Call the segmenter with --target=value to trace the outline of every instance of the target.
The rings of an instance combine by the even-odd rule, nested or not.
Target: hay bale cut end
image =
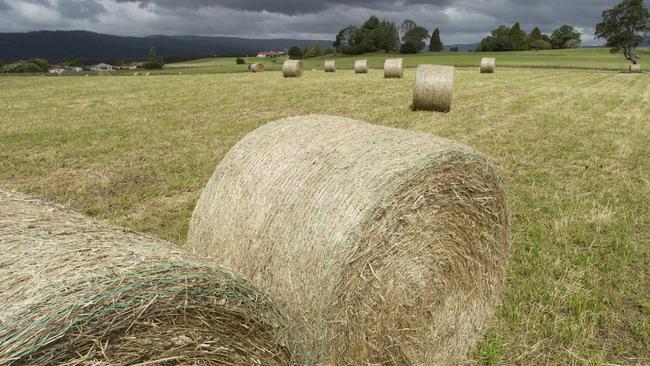
[[[335,72],[336,70],[336,61],[334,60],[326,60],[324,63],[324,71],[327,72]]]
[[[250,65],[250,71],[253,72],[257,73],[260,72],[265,72],[264,65],[260,63],[255,63]]]
[[[283,65],[282,69],[284,77],[302,77],[304,70],[304,68],[302,60],[286,60]]]
[[[424,65],[419,65],[416,72],[416,77],[413,98],[412,110],[429,110],[433,111],[446,112],[450,111],[453,97],[454,66]]]
[[[496,59],[494,58],[482,58],[481,61],[480,68],[480,72],[483,73],[494,73],[496,68]]]
[[[403,58],[397,59],[389,59],[385,60],[384,69],[384,78],[402,78],[404,70],[403,62]]]
[[[356,60],[354,66],[355,73],[368,73],[368,69],[367,60]]]
[[[641,65],[639,64],[631,64],[629,67],[629,72],[632,73],[641,73]]]
[[[425,134],[377,126],[341,117],[311,115],[285,119],[268,124],[247,135],[223,159],[205,188],[192,216],[188,238],[188,249],[201,257],[212,257],[266,289],[277,299],[288,304],[297,339],[306,350],[306,364],[348,365],[387,364],[412,365],[459,364],[480,338],[498,303],[510,243],[509,218],[503,184],[492,164],[478,152],[466,146]]]
[[[63,207],[15,192],[0,190],[0,317],[0,365],[107,365],[162,364],[159,360],[169,360],[163,364],[228,365],[260,364],[289,365],[294,362],[293,352],[288,345],[288,318],[265,294],[246,282],[214,264],[193,259],[171,244],[123,229],[100,223]]]

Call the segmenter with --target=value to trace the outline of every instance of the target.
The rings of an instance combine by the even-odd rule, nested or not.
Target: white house
[[[110,65],[105,63],[101,63],[91,67],[91,71],[112,71],[114,70],[112,66],[113,65]]]

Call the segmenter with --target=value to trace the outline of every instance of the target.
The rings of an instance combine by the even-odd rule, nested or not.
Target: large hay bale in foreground
[[[389,59],[385,60],[384,69],[384,78],[402,78],[403,76],[404,68],[403,63],[403,59],[399,58],[400,59]]]
[[[368,73],[368,69],[367,60],[356,60],[354,66],[355,73]]]
[[[249,68],[251,72],[256,72],[254,73],[260,72],[264,72],[264,65],[260,63],[253,63],[255,64],[251,64]]]
[[[336,61],[334,60],[325,60],[324,65],[324,71],[327,72],[335,72],[336,70]]]
[[[629,67],[629,72],[632,73],[641,73],[641,65],[639,64],[631,64]]]
[[[286,60],[283,65],[282,71],[284,77],[302,77],[304,70],[304,68],[302,60]]]
[[[509,221],[503,185],[494,168],[483,156],[466,146],[425,134],[376,126],[340,117],[306,116],[285,119],[264,126],[246,136],[225,156],[207,185],[193,213],[188,238],[188,249],[201,256],[211,257],[248,278],[288,304],[298,338],[307,350],[307,364],[365,365],[374,364],[417,365],[456,364],[465,357],[480,337],[498,302],[509,245]]]
[[[424,65],[419,65],[417,69],[412,108],[415,110],[430,110],[444,112],[450,111],[452,102],[453,94],[454,66]]]
[[[248,365],[256,364],[290,365],[292,356],[287,346],[287,319],[265,294],[216,265],[192,259],[171,244],[123,229],[102,224],[57,205],[38,200],[19,193],[0,190],[0,365],[84,365],[181,364],[204,365],[225,364]]]
[[[495,72],[496,64],[496,59],[494,58],[485,58],[485,57],[481,59],[480,70],[481,73],[493,73]]]

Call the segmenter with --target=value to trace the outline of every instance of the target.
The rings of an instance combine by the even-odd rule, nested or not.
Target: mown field
[[[269,121],[288,116],[317,113],[347,116],[380,125],[428,132],[471,145],[489,156],[497,165],[505,181],[513,219],[513,243],[503,303],[494,322],[474,356],[477,363],[511,365],[515,364],[638,365],[650,364],[650,74],[633,75],[610,71],[518,68],[500,68],[494,75],[480,75],[475,68],[458,69],[456,75],[454,102],[451,113],[412,112],[409,108],[415,71],[408,68],[404,79],[385,80],[380,70],[357,76],[349,69],[330,74],[309,71],[300,79],[284,79],[280,73],[192,74],[139,77],[0,77],[0,187],[32,193],[73,207],[89,214],[184,245],[189,219],[202,188],[223,156],[242,136]]]
[[[355,59],[368,59],[369,67],[382,70],[385,58],[404,57],[405,67],[413,68],[420,64],[436,64],[463,67],[478,67],[481,57],[497,57],[497,66],[537,68],[562,68],[627,71],[629,64],[621,54],[612,54],[606,49],[574,49],[572,50],[558,50],[515,52],[483,53],[473,53],[469,52],[455,53],[444,52],[440,53],[426,53],[414,55],[384,54],[357,55],[353,56],[341,55],[312,58],[304,60],[305,69],[310,70],[314,69],[322,70],[324,59],[336,59],[338,69],[353,69]],[[158,74],[187,73],[201,73],[244,72],[248,71],[248,65],[237,65],[235,58],[211,58],[167,65],[167,70],[153,72]],[[283,58],[274,59],[250,57],[244,59],[249,63],[262,62],[267,70],[281,70]],[[650,56],[650,49],[638,49],[643,65],[646,55]]]

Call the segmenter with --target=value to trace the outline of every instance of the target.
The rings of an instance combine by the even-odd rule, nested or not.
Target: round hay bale
[[[282,69],[284,77],[300,77],[303,75],[304,69],[302,60],[289,60],[289,59],[284,62]]]
[[[175,364],[212,365],[216,364],[287,365],[294,363],[292,352],[288,346],[288,319],[269,297],[248,283],[213,264],[193,259],[171,244],[137,233],[103,224],[65,208],[18,193],[0,190],[0,305],[0,365],[90,365]]]
[[[145,75],[145,76],[149,76],[152,74],[150,72],[146,72]]]
[[[139,72],[135,72],[134,74],[133,72],[133,76],[140,76],[140,73]]]
[[[452,102],[453,94],[454,66],[424,65],[420,65],[417,67],[412,109],[415,110],[430,110],[444,112],[450,111]]]
[[[402,78],[404,70],[403,62],[403,58],[397,59],[389,59],[385,60],[384,69],[384,78]]]
[[[492,165],[480,154],[466,146],[425,134],[376,126],[340,117],[322,116],[306,116],[285,119],[264,126],[246,136],[225,156],[207,185],[193,213],[188,238],[188,249],[202,257],[210,257],[245,276],[288,305],[297,339],[306,350],[306,364],[364,365],[371,364],[429,365],[440,364],[458,364],[479,339],[498,302],[509,246],[509,219],[502,182]]]
[[[480,69],[480,73],[493,73],[495,72],[496,64],[496,59],[494,58],[485,58],[485,57],[481,59]]]
[[[334,60],[325,60],[324,64],[324,68],[325,72],[335,72],[336,70],[336,61]]]
[[[255,63],[250,65],[250,71],[256,73],[260,72],[264,72],[264,65],[260,63]]]
[[[354,66],[355,73],[368,73],[368,69],[367,60],[356,60]]]
[[[629,67],[629,72],[632,73],[641,73],[641,65],[639,64],[631,64]]]
[[[98,76],[110,76],[110,75],[109,71],[103,70],[99,70],[97,73]]]

